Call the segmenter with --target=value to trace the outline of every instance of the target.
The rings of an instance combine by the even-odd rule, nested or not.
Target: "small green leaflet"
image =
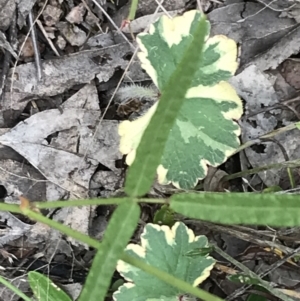
[[[171,226],[173,226],[175,222],[174,217],[175,213],[169,206],[165,204],[160,209],[156,211],[154,216],[153,221],[155,224]]]
[[[147,224],[141,236],[141,245],[129,244],[126,249],[126,253],[131,256],[144,260],[145,262],[195,286],[204,281],[209,275],[211,270],[215,264],[215,260],[206,253],[205,255],[191,256],[185,256],[189,252],[196,249],[208,248],[208,242],[206,236],[195,236],[192,230],[188,228],[181,222],[177,222],[172,228],[153,224]],[[113,297],[115,301],[178,301],[184,293],[172,286],[160,281],[159,279],[136,268],[120,260],[117,266],[118,271],[128,282],[121,286],[118,291],[114,293]]]
[[[30,286],[37,300],[42,301],[72,301],[72,299],[60,288],[56,285],[47,277],[37,272],[33,271],[32,271],[28,273],[28,277]]]
[[[208,165],[219,166],[236,150],[240,143],[239,139],[240,129],[236,122],[241,116],[243,112],[242,103],[235,91],[227,81],[235,72],[237,68],[237,47],[235,41],[220,35],[208,38],[210,32],[207,32],[206,42],[203,49],[203,55],[200,67],[190,88],[187,92],[182,106],[168,137],[160,164],[157,168],[158,180],[161,184],[173,183],[177,188],[190,189],[194,187],[199,179],[205,178]],[[141,51],[138,55],[142,66],[162,93],[171,76],[176,69],[183,55],[191,41],[199,19],[202,14],[198,11],[190,11],[180,16],[170,19],[165,16],[162,17],[150,27],[149,33],[139,34],[137,38]],[[126,163],[130,166],[135,159],[136,151],[142,136],[157,108],[157,102],[145,115],[136,120],[122,122],[119,127],[119,133],[121,137],[120,150],[123,154],[127,154]]]

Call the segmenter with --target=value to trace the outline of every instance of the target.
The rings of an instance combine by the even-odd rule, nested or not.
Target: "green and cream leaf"
[[[243,112],[242,102],[230,84],[226,82],[234,73],[238,67],[237,58],[237,47],[235,42],[225,36],[220,35],[209,38],[209,31],[203,51],[202,62],[190,88],[187,92],[184,103],[170,132],[161,162],[157,169],[159,184],[173,183],[177,188],[190,189],[194,187],[199,179],[205,178],[208,165],[218,166],[226,161],[228,157],[234,153],[240,143],[238,137],[240,133],[240,129],[236,121],[240,118]],[[138,55],[142,65],[162,94],[166,85],[182,58],[184,53],[193,39],[193,34],[201,17],[201,13],[197,11],[189,11],[183,15],[170,19],[164,16],[150,26],[149,33],[140,33],[137,38],[141,51]],[[120,148],[121,153],[128,155],[126,161],[130,166],[135,158],[136,150],[143,134],[157,108],[157,102],[145,115],[136,120],[122,122],[119,127],[119,133],[121,137]]]
[[[214,265],[215,260],[207,254],[204,256],[199,256],[193,257],[188,255],[192,250],[204,248],[208,248],[208,242],[206,236],[195,236],[192,230],[188,228],[181,222],[177,222],[172,228],[151,224],[147,224],[141,236],[141,245],[129,244],[125,251],[130,255],[143,260],[147,263],[195,286],[201,283],[209,276],[210,272]],[[178,301],[180,296],[184,295],[184,292],[179,291],[176,288],[162,282],[158,279],[120,260],[117,266],[118,271],[128,282],[123,285],[119,289],[113,296],[115,301],[147,301],[151,300],[172,301]]]

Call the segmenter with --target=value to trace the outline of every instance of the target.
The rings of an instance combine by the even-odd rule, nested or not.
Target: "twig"
[[[8,50],[4,50],[5,52],[2,67],[1,79],[0,92],[0,101],[2,100],[4,92],[4,90],[7,80],[7,76],[9,71],[10,61],[12,56],[10,52]]]
[[[159,8],[171,19],[172,18],[168,12],[163,6],[164,5],[162,5],[164,0],[163,0],[160,2],[159,0],[155,0],[158,5]]]
[[[298,247],[290,253],[285,256],[284,257],[273,264],[263,273],[259,276],[262,278],[263,278],[268,275],[276,269],[282,265],[288,260],[292,258],[299,253],[300,253],[300,247]]]
[[[204,14],[204,11],[202,5],[201,0],[197,0],[196,3],[197,1],[197,7],[199,11],[203,14]]]
[[[300,159],[296,159],[298,160],[285,161],[278,163],[271,164],[260,167],[255,168],[235,173],[230,175],[224,176],[224,179],[223,177],[222,182],[224,181],[228,181],[234,179],[246,176],[246,175],[250,175],[258,173],[264,171],[272,169],[291,168],[299,167],[300,165]]]
[[[7,41],[5,35],[0,30],[0,47],[6,49],[4,50],[8,50],[14,57],[15,58],[17,59],[17,55],[14,50],[11,46]]]
[[[206,227],[212,231],[219,233],[221,232],[224,233],[231,235],[244,241],[250,242],[254,244],[256,244],[260,246],[265,247],[267,246],[272,248],[276,248],[285,253],[289,253],[293,252],[293,249],[275,242],[261,239],[256,237],[252,234],[242,232],[235,229],[233,227],[225,226],[201,220],[201,221],[187,219],[183,219],[184,223],[189,224],[195,224],[200,225]]]
[[[33,21],[32,11],[30,11],[28,15],[29,27],[30,25],[31,31],[31,37],[34,51],[35,63],[37,71],[37,78],[39,82],[42,78],[42,71],[40,55],[39,49],[37,44],[36,29],[34,24]]]
[[[2,67],[1,81],[0,88],[0,101],[3,99],[4,91],[7,81],[7,76],[9,71],[11,56],[12,58],[12,54],[9,50],[5,49],[4,50],[5,52]],[[9,41],[11,45],[13,43],[16,38],[16,12],[14,12],[10,26],[9,31]],[[13,52],[14,52],[14,49],[12,45],[11,47]]]
[[[83,4],[90,14],[95,21],[96,24],[101,32],[103,33],[103,31],[99,23],[99,19],[96,16],[91,10],[85,0],[81,0]]]
[[[46,0],[37,16],[37,17],[30,28],[24,40],[24,41],[21,46],[18,54],[18,58],[16,60],[12,70],[11,81],[10,92],[11,108],[12,110],[12,106],[13,100],[12,101],[13,94],[13,87],[15,74],[16,68],[18,61],[19,58],[25,45],[26,41],[28,38],[32,29],[32,27],[38,19],[44,10],[48,2],[48,0]]]
[[[278,0],[273,0],[268,4],[263,3],[261,0],[259,0],[257,1],[264,5],[265,6],[254,14],[250,15],[245,18],[241,19],[235,22],[239,23],[243,22],[248,19],[257,15],[267,8],[269,8],[273,10],[276,10],[271,7],[271,4],[277,1]],[[292,5],[287,9],[289,9],[296,5],[297,4],[294,4]],[[278,10],[281,11],[285,11],[283,10]],[[285,10],[287,10],[286,8]]]
[[[276,12],[282,12],[287,11],[294,7],[294,6],[298,4],[296,3],[293,4],[287,8],[282,9],[278,9],[271,7],[271,5],[274,1],[273,0],[272,2],[268,4],[264,3],[265,2],[261,0],[257,0],[257,1],[265,6],[265,7],[270,9]],[[276,2],[276,0],[275,1]]]
[[[298,96],[285,100],[280,100],[280,102],[273,105],[259,110],[253,113],[246,114],[244,117],[246,119],[250,118],[251,117],[255,116],[262,113],[268,112],[272,110],[278,109],[282,109],[283,106],[285,106],[289,109],[291,109],[289,105],[294,102],[300,101],[300,96]]]
[[[300,252],[300,247],[298,247],[298,248],[294,250],[287,255],[270,266],[268,270],[263,273],[258,276],[262,278],[263,278],[270,274],[272,272],[283,264],[289,259],[290,259]],[[237,290],[229,296],[227,298],[228,301],[230,300],[234,300],[239,296],[241,295],[252,286],[250,285],[245,285]]]
[[[283,293],[277,289],[272,286],[275,286],[269,283],[270,282],[265,281],[258,275],[242,264],[238,261],[233,258],[222,250],[217,246],[215,244],[214,248],[217,253],[237,267],[242,271],[248,276],[254,279],[259,281],[260,286],[265,288],[266,289],[275,296],[285,301],[293,301],[293,300]],[[227,300],[233,300],[228,297]]]
[[[113,26],[117,31],[131,47],[131,48],[135,50],[135,46],[129,41],[125,35],[115,23],[103,8],[97,1],[98,0],[92,0],[94,4],[98,7],[107,18]]]
[[[55,54],[55,55],[59,57],[60,55],[59,53],[55,47],[51,39],[49,39],[48,35],[44,28],[42,24],[38,19],[36,22],[38,25],[40,29],[47,41],[51,48]]]
[[[240,152],[242,150],[251,146],[255,144],[259,144],[265,141],[272,139],[277,135],[294,129],[298,127],[297,126],[298,122],[296,122],[281,128],[275,130],[263,135],[252,140],[247,141],[236,150],[233,155]]]

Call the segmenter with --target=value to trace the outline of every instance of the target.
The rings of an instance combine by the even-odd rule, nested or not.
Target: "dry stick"
[[[2,99],[4,94],[4,90],[6,85],[8,72],[9,72],[10,62],[12,56],[11,52],[6,49],[3,50],[5,51],[4,58],[2,68],[1,80],[0,89],[0,102]],[[9,40],[12,50],[14,50],[14,49],[13,45],[11,45],[14,40],[16,40],[16,11],[14,11],[12,18],[12,19],[9,30]]]
[[[296,5],[297,3],[292,4],[292,5],[287,8],[282,9],[278,9],[271,7],[271,4],[275,1],[272,1],[272,2],[268,4],[264,2],[261,0],[257,0],[257,1],[265,6],[265,7],[270,9],[276,12],[281,12],[288,11]]]
[[[10,52],[8,50],[4,49],[4,53],[5,51],[3,62],[1,76],[0,93],[0,101],[2,100],[4,93],[5,86],[7,81],[7,75],[9,71],[10,61],[12,56]]]
[[[200,11],[203,15],[204,13],[202,5],[201,0],[197,0],[197,7],[199,11]]]
[[[33,22],[32,10],[31,12],[30,10],[28,17],[29,25],[31,29],[31,37],[34,51],[35,63],[37,71],[37,78],[39,82],[42,78],[42,71],[40,55],[39,49],[37,44],[36,31],[35,25]]]
[[[244,149],[249,147],[255,144],[259,144],[267,140],[271,139],[275,136],[291,130],[297,128],[297,123],[299,122],[297,122],[281,128],[280,128],[268,133],[261,136],[255,139],[247,141],[236,150],[233,155],[239,152]]]
[[[158,5],[159,9],[160,8],[171,20],[172,18],[168,12],[162,5],[164,1],[165,0],[162,0],[160,3],[159,0],[155,0]]]
[[[269,8],[271,4],[272,4],[278,0],[272,0],[269,4],[265,4],[265,6],[254,14],[248,16],[242,19],[236,21],[237,23],[241,23],[252,17],[256,16],[257,15],[261,12],[267,8]]]
[[[298,247],[290,253],[285,256],[281,259],[276,262],[269,267],[265,272],[260,274],[260,277],[263,278],[268,275],[276,269],[282,265],[288,260],[292,258],[299,253],[300,253],[300,247]]]
[[[255,144],[259,144],[263,142],[272,141],[277,143],[283,153],[285,160],[287,155],[285,150],[279,142],[272,137],[277,135],[291,130],[297,128],[298,122],[286,126],[278,129],[261,136],[261,137],[251,140],[246,142],[237,149],[234,153],[235,154]],[[300,160],[295,160],[291,161],[287,161],[279,163],[276,163],[268,165],[247,170],[230,175],[226,176],[222,179],[222,182],[249,175],[274,168],[282,168],[284,167],[289,168],[298,167],[300,164]],[[289,179],[293,182],[293,177]],[[289,173],[289,177],[291,176]]]
[[[279,169],[284,167],[288,168],[292,168],[299,167],[300,165],[300,159],[296,159],[298,160],[285,161],[278,163],[271,164],[264,166],[251,169],[225,176],[224,177],[222,180],[223,181],[228,181],[233,179],[242,177],[246,175],[256,174],[257,173],[271,169]]]
[[[290,106],[291,103],[295,102],[300,101],[300,96],[299,96],[292,98],[284,101],[284,100],[272,106],[267,107],[263,109],[261,109],[253,113],[246,114],[244,117],[246,119],[257,115],[262,113],[269,112],[272,110],[279,109],[284,110],[284,106],[285,107],[290,110],[294,113],[298,120],[300,120],[300,115],[295,109]]]
[[[40,29],[47,41],[51,48],[55,54],[56,56],[60,57],[60,55],[54,45],[52,41],[50,40],[52,39],[49,39],[48,35],[44,28],[42,24],[38,19],[37,21],[36,21]]]
[[[90,14],[94,20],[100,31],[103,33],[103,31],[99,23],[99,20],[91,10],[85,0],[81,0],[83,4]]]
[[[292,188],[295,188],[295,181],[293,176],[291,172],[291,168],[297,167],[300,166],[300,159],[291,161],[290,162],[287,153],[283,146],[275,139],[269,139],[269,138],[264,140],[265,142],[269,141],[273,142],[277,144],[281,150],[286,161],[279,163],[270,164],[265,166],[255,168],[239,172],[229,175],[223,177],[221,181],[221,182],[228,181],[233,179],[242,177],[246,175],[256,174],[257,173],[271,169],[278,169],[286,167]]]
[[[135,50],[135,48],[133,44],[131,43],[120,29],[111,18],[98,2],[96,0],[92,0],[94,4],[98,7],[107,18],[110,22],[115,28],[117,31],[131,47],[131,48]]]
[[[11,85],[10,90],[11,96],[10,94],[11,103],[10,105],[12,110],[12,97],[13,91],[14,77],[16,69],[16,67],[23,49],[28,38],[30,34],[33,27],[33,26],[41,15],[45,8],[48,2],[48,0],[46,0],[41,10],[34,21],[27,34],[24,40],[24,41],[21,46],[18,54],[18,58],[17,58],[13,67],[11,78]]]
[[[262,247],[266,247],[275,248],[287,254],[293,252],[293,249],[289,247],[280,244],[273,241],[264,240],[256,237],[253,233],[248,233],[242,232],[232,227],[222,225],[214,223],[201,220],[202,221],[198,221],[187,219],[183,219],[183,221],[187,224],[198,224],[202,226],[206,227],[212,231],[219,233],[225,233],[235,237],[241,240],[253,243],[258,245]]]
[[[273,264],[263,273],[259,275],[260,278],[264,278],[287,261],[296,255],[300,252],[300,247],[298,247],[289,254],[285,256],[284,257]],[[228,301],[233,300],[234,300],[239,296],[245,293],[245,291],[249,289],[252,285],[246,285],[238,289],[226,298]]]
[[[268,139],[272,142],[277,144],[281,151],[283,155],[286,162],[290,161],[289,158],[289,157],[284,147],[283,146],[277,139],[273,138],[272,139]],[[291,188],[295,188],[295,180],[290,167],[287,167],[287,172],[291,187]]]
[[[288,297],[288,296],[272,286],[275,286],[264,280],[258,275],[242,264],[238,261],[233,258],[225,252],[215,245],[214,248],[217,253],[237,267],[246,274],[246,275],[259,281],[260,285],[261,286],[268,290],[270,293],[279,298],[286,301],[293,301],[292,299]],[[230,296],[225,299],[227,300],[232,300],[232,296]]]
[[[299,96],[292,98],[282,102],[282,103],[274,105],[274,106],[267,108],[251,114],[246,115],[245,118],[248,118],[256,115],[262,113],[278,108],[285,106],[289,109],[294,112],[295,116],[299,119],[299,115],[298,112],[289,106],[289,104],[300,100]],[[252,140],[245,143],[244,145],[240,146],[235,153],[239,152],[245,148],[257,143],[258,144],[262,142],[258,140],[261,139],[265,141],[269,140],[263,138],[272,137],[272,134],[276,135],[285,131],[286,130],[294,129],[294,125],[296,126],[297,123],[294,123],[290,129],[290,126],[279,129],[280,131],[277,130],[269,133],[257,139]],[[287,167],[287,171],[291,186],[293,189],[295,186],[295,181],[292,173],[290,167]],[[284,156],[286,161],[289,161],[287,154],[284,148],[277,140],[268,138],[271,140],[277,143],[281,150]],[[248,174],[253,174],[251,172],[249,173],[249,170],[243,171],[245,173],[244,175]]]

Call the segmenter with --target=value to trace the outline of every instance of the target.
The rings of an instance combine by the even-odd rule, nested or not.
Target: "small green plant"
[[[172,184],[179,188],[190,189],[196,185],[199,179],[205,178],[207,171],[207,165],[218,166],[234,153],[239,145],[240,128],[234,120],[238,120],[243,112],[242,103],[235,91],[226,81],[233,75],[237,68],[237,47],[234,41],[224,36],[216,36],[209,38],[209,26],[207,26],[206,39],[202,52],[202,61],[191,82],[182,100],[182,105],[168,134],[161,161],[157,167],[158,181],[162,184]],[[188,46],[191,42],[201,16],[199,11],[190,11],[171,20],[166,15],[150,26],[149,33],[142,33],[136,37],[141,50],[138,55],[142,66],[151,78],[162,95],[172,75],[181,61]],[[134,121],[125,121],[120,124],[119,131],[121,138],[120,151],[127,155],[126,162],[130,166],[135,158],[136,150],[143,134],[156,110],[158,103],[155,103],[145,115]],[[167,102],[173,102],[172,97]],[[175,84],[181,85],[180,81]]]
[[[209,25],[204,16],[198,12],[192,11],[172,21],[164,18],[151,27],[149,35],[141,35],[139,43],[142,49],[140,56],[143,66],[159,89],[162,95],[160,99],[142,119],[136,120],[135,126],[141,126],[140,131],[133,128],[132,134],[127,127],[131,127],[131,123],[125,123],[119,128],[123,137],[129,144],[125,153],[129,154],[127,159],[132,162],[126,179],[125,188],[128,197],[118,198],[30,203],[23,199],[20,206],[11,204],[0,203],[0,209],[24,215],[32,219],[46,224],[79,241],[97,250],[91,269],[78,301],[103,301],[109,289],[111,277],[116,267],[129,282],[122,285],[114,295],[115,300],[143,301],[143,292],[149,292],[149,287],[145,280],[149,279],[149,284],[155,285],[155,295],[150,295],[147,300],[183,301],[200,299],[207,301],[224,301],[221,299],[197,287],[208,275],[215,261],[209,255],[211,248],[203,236],[196,237],[183,223],[176,223],[171,227],[151,224],[146,226],[142,239],[141,246],[133,245],[126,247],[139,221],[139,202],[166,205],[170,213],[177,213],[192,218],[232,224],[268,224],[272,226],[300,226],[300,208],[298,196],[286,195],[239,193],[188,193],[176,194],[167,199],[157,199],[141,198],[150,189],[157,171],[161,182],[171,182],[180,187],[192,187],[198,179],[205,176],[206,164],[217,165],[224,161],[238,145],[239,128],[234,120],[241,116],[241,103],[235,92],[224,80],[228,79],[236,69],[236,45],[225,37],[220,37],[208,39]],[[104,236],[101,242],[46,217],[41,214],[38,210],[73,206],[106,205],[118,205],[111,218]],[[55,296],[55,301],[69,301],[68,296],[61,291],[50,281],[35,272],[28,275],[35,296],[41,301],[51,300],[50,296]],[[259,279],[259,286],[265,289],[282,300],[289,301],[285,293],[273,288],[268,282]],[[18,296],[27,301],[32,300],[1,276],[0,282],[14,291]],[[211,111],[221,118],[217,121],[225,128],[213,129]],[[181,163],[174,164],[170,163],[172,141],[179,150],[172,156]],[[228,143],[215,144],[220,139],[218,130],[228,138]],[[248,278],[258,278],[243,267],[239,267]],[[196,103],[194,116],[189,103]],[[163,57],[165,61],[154,61],[157,56]],[[238,261],[231,261],[235,266],[239,266]],[[158,54],[155,47],[162,47]],[[158,215],[158,222],[165,222]],[[173,224],[172,217],[167,223]],[[191,169],[191,164],[195,164],[195,169]],[[176,145],[175,137],[179,139]],[[199,129],[200,135],[195,134]],[[212,128],[206,133],[208,127]]]
[[[160,209],[156,211],[153,219],[153,223],[161,225],[164,225],[173,226],[175,222],[175,212],[167,205],[163,205]]]
[[[202,256],[192,257],[187,255],[191,250],[204,248],[208,247],[208,242],[206,236],[195,236],[192,230],[187,228],[183,223],[177,222],[172,228],[153,224],[147,224],[141,236],[141,245],[129,244],[125,250],[128,255],[142,259],[147,263],[164,271],[194,286],[196,286],[203,282],[209,275],[211,270],[215,264],[215,260],[207,254]],[[179,301],[185,295],[184,291],[160,281],[156,278],[120,260],[117,266],[118,271],[128,282],[123,285],[114,293],[113,297],[115,301],[127,301],[138,300],[143,301],[150,300],[172,301],[170,300]]]

